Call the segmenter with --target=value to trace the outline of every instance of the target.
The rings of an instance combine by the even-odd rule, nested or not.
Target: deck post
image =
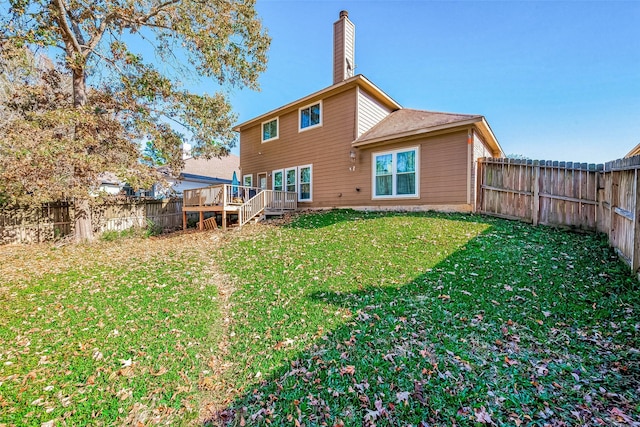
[[[203,225],[204,217],[204,213],[205,212],[201,211],[199,213],[199,229],[201,232],[204,228],[204,223]]]
[[[186,230],[187,228],[187,212],[183,210],[182,214],[183,224],[183,230]]]
[[[227,211],[224,209],[223,208],[222,215],[222,227],[223,231],[226,231],[227,225]]]

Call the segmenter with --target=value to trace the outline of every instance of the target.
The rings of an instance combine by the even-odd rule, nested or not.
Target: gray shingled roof
[[[440,129],[444,127],[452,127],[459,123],[483,119],[482,115],[473,115],[437,112],[408,109],[400,109],[393,112],[368,131],[359,137],[354,143],[362,143],[383,138],[391,138],[409,133],[422,131],[427,132],[431,129]]]
[[[214,157],[214,158],[208,160],[203,158],[189,158],[185,160],[185,166],[181,173],[185,175],[189,174],[209,177],[226,179],[231,180],[234,170],[239,175],[240,172],[239,167],[240,162],[239,157],[233,154],[229,153],[229,155],[219,158]]]

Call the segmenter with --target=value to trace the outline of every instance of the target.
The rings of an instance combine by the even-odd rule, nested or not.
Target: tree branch
[[[172,30],[168,27],[149,23],[150,19],[156,16],[163,11],[167,7],[174,4],[180,3],[181,0],[170,0],[159,5],[150,11],[147,15],[138,18],[126,16],[114,11],[108,14],[102,21],[97,29],[95,34],[88,43],[86,47],[88,51],[93,51],[102,38],[107,27],[111,21],[118,19],[128,23],[148,26],[151,27]]]
[[[146,16],[142,18],[140,22],[144,22],[146,24],[149,20],[157,15],[161,12],[168,6],[175,4],[180,3],[180,0],[170,0],[159,5],[155,8],[150,11]]]
[[[73,32],[69,26],[66,17],[66,7],[63,0],[54,0],[56,4],[58,11],[59,16],[58,16],[60,23],[60,27],[63,32],[62,36],[65,40],[65,44],[69,44],[76,52],[82,55],[83,54],[82,49],[78,41]]]
[[[113,60],[106,56],[101,54],[99,51],[95,50],[91,52],[106,62],[111,64],[117,71],[118,73],[123,74],[124,74],[124,70],[120,68],[116,61]]]

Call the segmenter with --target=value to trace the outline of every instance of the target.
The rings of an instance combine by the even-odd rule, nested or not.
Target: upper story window
[[[322,125],[322,116],[321,112],[322,108],[322,101],[299,109],[299,131],[301,131],[320,126]]]
[[[418,164],[418,147],[403,149],[372,154],[373,164],[373,198],[391,198],[414,197],[418,196],[419,169]]]
[[[268,121],[262,123],[262,142],[270,141],[273,140],[278,139],[279,129],[279,118],[275,118],[275,119]]]

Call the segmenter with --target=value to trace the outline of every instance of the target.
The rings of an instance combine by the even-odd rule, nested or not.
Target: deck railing
[[[199,207],[219,205],[223,205],[223,195],[224,191],[223,186],[219,185],[220,186],[207,187],[188,190],[184,190],[183,197],[183,207]]]
[[[256,216],[265,213],[274,213],[295,210],[297,206],[297,194],[293,192],[261,189],[257,187],[224,184],[216,186],[185,190],[183,195],[184,199],[184,206],[183,210],[187,211],[191,208],[200,211],[206,211],[208,207],[219,207],[210,210],[238,212],[240,227]]]
[[[265,205],[266,209],[273,211],[278,211],[293,210],[297,209],[297,195],[295,192],[291,192],[272,190],[268,190],[265,195]]]
[[[263,213],[265,209],[265,196],[267,193],[267,191],[261,191],[241,205],[238,212],[238,218],[239,226],[242,226],[252,219],[259,215]]]

